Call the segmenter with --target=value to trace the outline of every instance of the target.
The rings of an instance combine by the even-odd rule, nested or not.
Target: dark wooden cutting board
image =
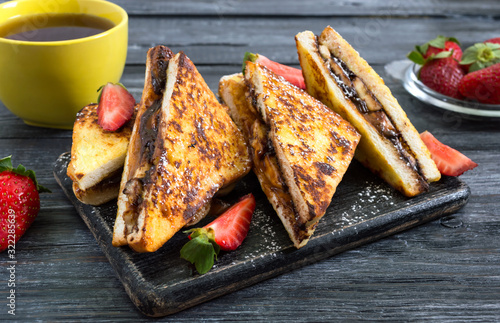
[[[76,199],[72,191],[72,183],[65,173],[70,159],[70,153],[64,153],[55,161],[54,176],[87,225],[110,262],[132,301],[143,314],[150,316],[163,316],[174,313],[277,275],[410,228],[454,212],[466,204],[470,193],[469,187],[457,178],[445,177],[438,182],[431,184],[429,192],[413,198],[404,197],[354,161],[345,175],[325,215],[321,220],[314,235],[306,246],[298,250],[294,248],[282,224],[261,189],[256,177],[252,174],[247,175],[225,199],[231,203],[251,191],[258,202],[247,238],[236,251],[220,254],[214,268],[205,275],[198,275],[193,266],[179,257],[180,248],[188,241],[186,235],[178,233],[159,250],[155,253],[139,254],[126,247],[113,247],[111,243],[114,220],[116,212],[116,200],[98,207],[83,204]]]

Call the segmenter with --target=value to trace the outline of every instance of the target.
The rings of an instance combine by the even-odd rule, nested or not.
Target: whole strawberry
[[[460,61],[462,57],[462,51],[459,43],[457,39],[450,37],[438,36],[437,38],[427,43],[428,47],[426,51],[423,56],[427,58],[435,56],[439,53],[448,51],[452,53],[451,56],[458,61]],[[424,47],[422,50],[426,49]]]
[[[500,63],[498,63],[488,67],[469,73],[461,79],[459,86],[459,90],[461,94],[470,99],[476,100],[482,103],[491,104],[500,104]]]
[[[40,209],[40,205],[39,192],[50,192],[48,189],[38,184],[36,180],[35,173],[31,170],[26,170],[25,166],[19,165],[15,170],[12,166],[11,157],[9,156],[0,160],[0,243],[0,253],[16,243],[26,231],[35,219]]]
[[[415,50],[409,53],[408,56],[411,60],[420,65],[424,65],[426,61],[436,58],[442,58],[452,56],[455,60],[460,61],[462,58],[462,52],[459,41],[455,38],[451,37],[446,37],[439,35],[434,39],[422,45],[415,46]]]
[[[500,44],[500,37],[497,37],[489,39],[485,41],[483,42],[486,43]]]
[[[462,59],[460,63],[463,67],[468,73],[473,72],[491,66],[495,64],[500,63],[500,43],[496,43],[496,39],[492,39],[481,43],[477,43],[469,47],[464,51]]]
[[[460,67],[457,61],[451,57],[433,59],[427,62],[421,67],[419,75],[420,81],[427,86],[435,91],[450,97],[461,99],[463,98],[458,88],[460,82],[464,76],[464,72]]]

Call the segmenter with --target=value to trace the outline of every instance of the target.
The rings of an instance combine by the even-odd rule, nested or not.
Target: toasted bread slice
[[[98,124],[97,104],[92,104],[83,108],[77,115],[74,125],[72,138],[71,159],[67,171],[68,176],[73,180],[73,190],[77,198],[84,203],[88,204],[97,205],[110,201],[118,196],[119,184],[120,179],[134,120],[130,120],[122,127],[118,130],[113,132],[103,130]]]
[[[268,128],[261,118],[248,99],[248,88],[245,83],[243,75],[240,73],[222,77],[219,83],[219,94],[222,99],[229,108],[231,116],[235,122],[242,131],[252,152],[253,170],[259,180],[261,187],[283,224],[293,243],[296,248],[300,248],[307,244],[309,239],[314,232],[315,226],[306,226],[306,222],[299,217],[294,206],[291,195],[281,173],[276,155],[266,149],[268,142]]]
[[[135,160],[145,159],[145,164],[140,163],[135,172],[125,184],[119,198],[119,205],[113,243],[118,246],[118,236],[125,237],[128,245],[135,250],[141,252],[152,252],[158,249],[207,205],[217,191],[239,179],[249,171],[251,167],[248,149],[243,136],[228,114],[226,109],[219,103],[193,64],[182,51],[169,60],[166,76],[166,84],[160,106],[154,103],[145,112],[134,128],[140,142],[139,156],[134,156]],[[148,152],[143,149],[144,145],[148,146]],[[120,220],[123,225],[117,227]]]
[[[409,120],[406,114],[383,81],[369,65],[341,36],[328,26],[318,38],[308,30],[295,36],[300,63],[303,71],[307,90],[310,94],[320,100],[351,123],[362,135],[355,157],[364,165],[380,176],[392,186],[407,196],[414,196],[426,191],[429,183],[440,179],[440,174],[419,134]]]
[[[133,222],[136,216],[135,212],[125,212],[130,207],[128,197],[123,192],[128,182],[135,177],[140,178],[145,177],[144,170],[151,167],[147,159],[148,155],[153,153],[155,136],[153,130],[148,131],[151,135],[144,137],[140,133],[145,131],[141,127],[145,128],[146,124],[141,122],[142,117],[146,111],[158,110],[162,100],[166,82],[166,73],[169,60],[175,55],[170,49],[161,45],[148,49],[146,60],[145,81],[141,99],[132,132],[124,164],[124,167],[121,179],[118,200],[118,207],[117,216],[115,221],[112,242],[114,246],[128,245],[127,239],[128,231],[126,224],[126,219]],[[155,125],[149,124],[150,129]]]
[[[297,212],[308,228],[314,225],[324,214],[329,205],[337,187],[348,167],[353,157],[355,149],[359,141],[359,134],[351,125],[320,102],[275,74],[262,65],[246,61],[245,76],[253,101],[262,118],[269,128],[268,136],[276,153],[280,169],[290,193]]]

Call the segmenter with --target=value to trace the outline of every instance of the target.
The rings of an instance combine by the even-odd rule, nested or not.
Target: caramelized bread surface
[[[280,168],[299,216],[306,222],[306,228],[314,224],[323,216],[330,203],[337,186],[345,173],[353,157],[355,149],[359,141],[359,134],[351,125],[334,112],[320,102],[275,74],[262,65],[247,61],[245,75],[253,101],[269,128],[268,136],[276,153]]]
[[[163,97],[163,93],[165,89],[166,75],[169,60],[175,55],[169,48],[159,45],[148,50],[146,58],[145,80],[141,100],[138,107],[137,116],[134,123],[125,159],[123,173],[121,179],[118,198],[118,209],[114,227],[112,244],[116,246],[128,245],[127,238],[128,232],[133,229],[136,216],[135,212],[130,210],[130,204],[129,197],[124,193],[127,185],[131,179],[135,178],[144,179],[144,170],[150,168],[146,153],[150,153],[153,148],[153,138],[149,138],[148,143],[143,142],[145,138],[141,134],[141,126],[144,113],[155,108]]]
[[[112,185],[106,184],[108,193],[101,197],[94,194],[86,197],[86,192],[99,190],[95,187],[102,182],[107,180],[118,171],[122,169],[124,162],[135,116],[122,127],[118,130],[113,132],[104,130],[98,125],[97,104],[90,104],[82,109],[77,115],[76,120],[74,124],[72,137],[71,160],[68,166],[67,173],[74,183],[73,187],[78,190],[77,197],[83,202],[89,204],[98,205],[117,197],[118,193],[118,182],[115,181]]]
[[[268,146],[268,127],[261,119],[258,112],[254,108],[249,97],[248,88],[245,82],[243,75],[240,73],[222,77],[219,83],[219,95],[227,106],[233,119],[244,135],[251,150],[251,155],[253,163],[253,170],[259,180],[261,187],[283,224],[287,232],[295,247],[299,248],[306,245],[316,226],[312,225],[306,226],[306,222],[297,213],[294,206],[291,195],[281,173],[276,155]]]
[[[348,120],[362,135],[356,154],[358,160],[393,186],[407,196],[414,196],[427,190],[429,182],[439,180],[440,174],[431,158],[429,152],[405,113],[380,77],[335,30],[328,26],[318,38],[309,30],[296,35],[297,49],[308,92]],[[348,77],[345,82],[334,76],[333,62],[338,62],[337,70]],[[361,88],[354,86],[360,84]]]
[[[147,159],[150,166],[141,177],[130,177],[124,188],[124,195],[128,200],[129,206],[124,210],[125,232],[128,245],[138,252],[150,252],[158,249],[197,214],[200,209],[204,208],[218,190],[238,180],[250,170],[251,164],[246,143],[243,136],[228,114],[226,108],[219,103],[189,58],[182,51],[169,61],[166,76],[166,85],[161,103],[156,112],[151,114],[148,120],[145,113],[139,126],[139,134],[150,133],[152,128],[156,130],[155,140]],[[144,124],[153,124],[151,128],[144,127]],[[139,181],[143,188],[136,189]]]

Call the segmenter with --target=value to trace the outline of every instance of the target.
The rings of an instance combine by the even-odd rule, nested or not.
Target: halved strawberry
[[[116,131],[129,120],[130,120],[134,112],[135,100],[134,98],[123,85],[119,83],[116,84],[108,83],[99,89],[100,93],[98,99],[99,104],[97,109],[99,125],[105,130],[112,131]]]
[[[260,54],[256,54],[248,52],[246,52],[243,61],[243,74],[245,69],[245,62],[249,61],[258,63],[266,67],[273,72],[278,75],[282,76],[286,80],[292,84],[302,89],[306,89],[304,78],[301,69],[299,69],[288,66],[275,62]]]
[[[212,267],[220,249],[227,251],[231,251],[239,247],[245,238],[248,232],[252,216],[256,206],[255,198],[251,193],[243,197],[235,204],[227,210],[215,220],[202,228],[197,228],[186,231],[189,235],[190,241],[185,244],[181,250],[181,258],[185,259],[194,264],[198,272],[201,274],[208,272]]]
[[[466,171],[470,170],[478,166],[476,163],[458,151],[440,142],[428,131],[425,131],[419,135],[429,150],[436,165],[441,174],[449,176],[460,176]]]

